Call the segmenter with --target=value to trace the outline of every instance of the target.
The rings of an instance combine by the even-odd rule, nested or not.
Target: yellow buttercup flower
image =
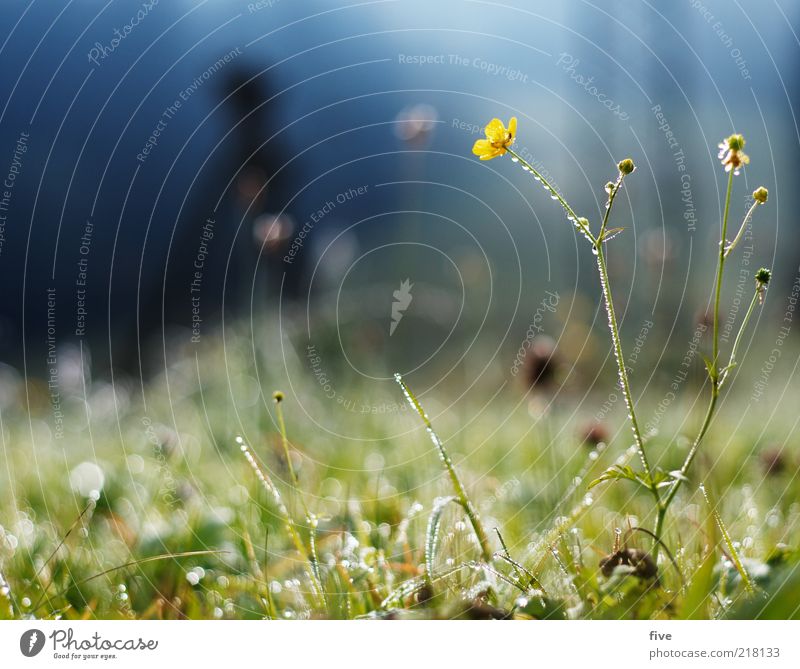
[[[504,155],[509,147],[514,143],[517,126],[517,118],[513,116],[510,120],[507,128],[500,119],[495,118],[486,125],[485,130],[486,139],[477,140],[474,145],[472,151],[475,155],[479,156],[481,160],[489,160],[496,157]]]

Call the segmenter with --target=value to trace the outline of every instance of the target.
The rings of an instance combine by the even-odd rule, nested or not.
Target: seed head
[[[771,277],[771,271],[766,268],[760,268],[757,272],[755,277],[757,285],[760,287],[764,287],[768,285],[770,281]]]
[[[766,268],[760,268],[755,275],[756,289],[758,296],[759,304],[763,304],[767,286],[771,278],[771,271]]]

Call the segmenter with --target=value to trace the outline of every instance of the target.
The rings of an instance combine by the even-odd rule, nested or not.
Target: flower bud
[[[618,168],[620,173],[624,175],[629,175],[635,170],[635,166],[633,162],[630,158],[626,158],[618,163]]]
[[[730,150],[735,151],[739,151],[743,150],[745,143],[745,138],[740,134],[733,134],[727,138],[727,143]]]
[[[273,398],[276,403],[278,403],[282,402],[284,398],[284,394],[283,392],[278,390],[273,393]]]
[[[761,204],[767,203],[768,195],[768,190],[762,186],[755,190],[752,195],[754,200]]]
[[[771,278],[771,271],[766,268],[761,268],[756,273],[755,277],[756,289],[756,293],[758,297],[759,304],[763,304],[767,286]]]

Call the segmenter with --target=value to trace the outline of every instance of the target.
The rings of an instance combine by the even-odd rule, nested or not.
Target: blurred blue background
[[[198,333],[212,335],[223,319],[282,318],[286,336],[301,349],[307,342],[330,354],[330,365],[360,379],[386,379],[393,369],[439,378],[471,358],[474,378],[487,360],[501,360],[499,375],[505,374],[533,322],[574,359],[608,352],[592,255],[545,192],[506,158],[482,164],[469,152],[483,125],[494,116],[519,118],[518,150],[547,174],[578,211],[597,225],[617,160],[630,155],[639,169],[627,181],[613,224],[627,228],[612,244],[610,264],[626,335],[635,336],[645,322],[655,323],[649,354],[655,362],[673,339],[681,356],[709,299],[725,176],[716,158],[717,143],[733,131],[744,133],[752,163],[736,182],[732,220],[741,221],[747,195],[760,184],[770,189],[770,202],[755,215],[752,261],[732,267],[728,297],[763,264],[776,270],[770,306],[779,314],[798,271],[797,212],[799,6],[789,2],[482,2],[447,0],[307,1],[11,2],[1,4],[0,174],[14,174],[0,245],[2,359],[31,373],[46,373],[51,343],[61,351],[80,344],[98,374],[161,365],[170,340],[190,347]],[[393,294],[407,278],[414,296],[395,332],[389,332]]]

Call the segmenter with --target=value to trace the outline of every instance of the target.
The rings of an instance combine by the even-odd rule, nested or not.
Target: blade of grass
[[[70,586],[57,593],[52,599],[57,599],[65,595],[73,588],[79,587],[91,581],[109,574],[126,568],[157,561],[169,559],[217,554],[225,554],[229,552],[225,550],[200,550],[198,551],[190,551],[157,555],[128,562],[102,571],[93,575],[72,583]],[[41,601],[36,607],[29,612],[31,614],[35,613],[42,605]]]
[[[399,373],[394,377],[402,389],[406,399],[411,407],[417,412],[424,424],[431,440],[437,449],[440,459],[449,475],[456,494],[468,517],[479,542],[482,556],[485,562],[491,563],[493,555],[487,534],[483,526],[476,508],[469,497],[463,484],[441,439],[434,430],[430,420],[423,408]]]
[[[52,583],[52,579],[45,584],[41,582],[39,578],[42,572],[45,568],[52,560],[61,548],[89,510],[94,508],[96,504],[95,500],[90,499],[84,508],[78,515],[62,537],[57,545],[36,572],[33,579],[39,582],[42,589],[42,594],[36,604],[34,610],[37,610],[41,604],[43,599],[47,598],[49,602],[48,591]]]
[[[447,505],[452,502],[458,503],[458,499],[454,496],[438,498],[434,501],[433,508],[430,514],[426,532],[425,551],[426,574],[429,584],[432,584],[431,576],[434,572],[434,568],[438,544],[439,532],[443,513]]]
[[[311,559],[301,538],[296,529],[295,524],[276,486],[258,463],[252,451],[244,441],[242,437],[237,437],[236,441],[240,445],[240,449],[263,487],[271,497],[283,522],[286,531],[304,563],[306,573],[309,578],[314,596],[320,606],[325,606],[323,589],[321,584],[318,580]]]
[[[700,489],[707,502],[729,552],[730,557],[742,580],[746,590],[750,593],[754,592],[754,587],[750,578],[744,566],[716,505],[712,500],[711,494],[704,485],[700,485]]]

